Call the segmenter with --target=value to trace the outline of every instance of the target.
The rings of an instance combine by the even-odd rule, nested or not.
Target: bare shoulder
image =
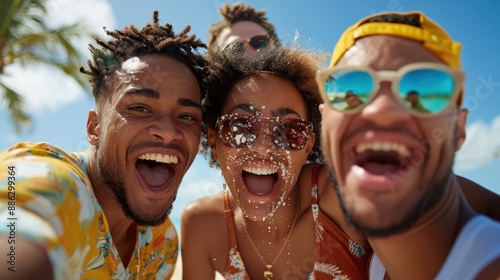
[[[485,267],[479,274],[476,278],[478,280],[492,280],[492,279],[496,280],[500,280],[500,257]]]
[[[478,213],[486,215],[495,220],[500,221],[500,195],[497,194],[470,180],[463,177],[456,175],[457,179],[462,190],[470,206]]]
[[[224,219],[224,203],[222,194],[205,197],[195,200],[188,204],[183,211],[182,218],[182,223],[199,224],[202,226],[206,224],[209,224],[221,219]]]
[[[225,216],[223,196],[219,194],[198,199],[190,203],[183,211],[181,223],[181,247],[183,259],[183,264],[187,266],[183,271],[184,274],[194,274],[198,275],[191,279],[200,279],[198,273],[209,275],[213,275],[214,271],[224,271],[230,248],[229,235],[227,223]],[[190,267],[197,267],[198,271],[194,272],[189,270]]]

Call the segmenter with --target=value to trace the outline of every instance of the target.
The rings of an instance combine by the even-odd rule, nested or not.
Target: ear
[[[100,133],[100,126],[99,119],[97,115],[97,112],[93,110],[90,110],[88,114],[87,123],[86,130],[87,128],[87,139],[90,144],[95,146],[97,145],[99,141],[98,141]]]
[[[467,120],[468,114],[468,110],[466,109],[462,109],[458,112],[457,121],[457,131],[456,129],[457,135],[456,134],[457,139],[457,143],[456,150],[457,152],[461,147],[465,141],[466,137],[466,130],[465,125]]]
[[[211,128],[208,128],[207,135],[208,139],[208,143],[210,147],[212,155],[213,158],[218,162],[217,154],[216,149],[216,145],[217,139],[216,130]]]
[[[323,103],[319,105],[319,111],[321,114],[322,115],[323,114],[324,104],[325,103]]]

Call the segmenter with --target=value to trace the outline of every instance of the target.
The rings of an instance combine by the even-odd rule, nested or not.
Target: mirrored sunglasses
[[[324,102],[328,104],[334,109],[349,114],[358,112],[373,100],[380,87],[380,83],[384,81],[391,81],[391,89],[399,104],[412,114],[423,116],[430,116],[438,114],[456,103],[458,97],[463,88],[465,74],[461,71],[438,63],[414,63],[405,66],[396,71],[376,71],[369,67],[347,66],[338,66],[318,71],[316,78]]]
[[[313,129],[312,123],[308,121],[300,119],[276,117],[257,117],[249,115],[230,114],[221,116],[217,120],[216,126],[218,129],[218,135],[224,145],[234,148],[250,148],[259,135],[261,125],[265,125],[265,131],[272,136],[273,142],[278,149],[293,150],[300,150],[305,148]]]

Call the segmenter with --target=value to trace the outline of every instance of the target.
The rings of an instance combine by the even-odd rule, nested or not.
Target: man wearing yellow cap
[[[349,223],[366,235],[378,258],[372,264],[380,260],[391,279],[477,279],[497,279],[500,275],[500,224],[474,212],[466,201],[452,168],[454,154],[465,140],[465,124],[468,112],[462,109],[465,76],[461,69],[460,58],[460,44],[452,40],[445,30],[420,12],[404,13],[382,13],[365,18],[346,30],[335,47],[330,67],[318,72],[317,79],[325,103],[322,107],[322,137],[323,153],[336,187],[342,209]],[[406,97],[411,92],[418,93],[420,103],[427,110],[416,110]],[[356,94],[363,103],[359,106],[347,106],[347,91]],[[383,277],[385,272],[382,268],[378,276],[372,268],[372,278]]]

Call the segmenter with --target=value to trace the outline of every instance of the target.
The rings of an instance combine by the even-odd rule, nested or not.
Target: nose
[[[364,118],[382,127],[387,126],[393,125],[394,123],[403,122],[407,120],[411,119],[411,116],[402,106],[396,99],[397,97],[392,93],[391,82],[382,82],[379,90],[372,101],[363,108],[360,114]]]
[[[160,117],[153,120],[148,129],[148,134],[154,138],[155,140],[158,139],[165,143],[170,143],[182,139],[182,134],[176,121],[175,118],[168,116]]]
[[[262,120],[259,124],[259,128],[257,136],[255,140],[254,139],[253,147],[257,150],[265,152],[266,151],[273,148],[276,148],[276,145],[274,143],[275,139],[273,137],[272,124],[271,124],[267,122],[262,122]]]

